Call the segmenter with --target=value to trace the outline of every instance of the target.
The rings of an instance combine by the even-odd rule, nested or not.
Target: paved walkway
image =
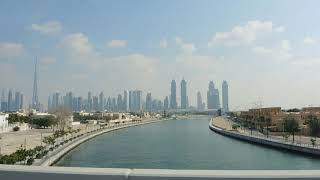
[[[231,120],[224,117],[215,117],[212,122],[214,126],[216,126],[228,131],[232,130],[232,124],[236,124],[238,123],[234,122]],[[295,135],[295,143],[298,145],[309,147],[313,146],[310,139],[316,137]],[[291,134],[286,141],[283,136],[279,136],[269,135],[268,137],[269,139],[273,139],[278,141],[282,141],[286,143],[292,143],[293,139],[293,137]],[[247,135],[251,135],[251,130],[247,128],[238,128],[237,131],[239,133]],[[253,137],[254,136],[259,136],[257,137],[267,138],[267,136],[258,131],[254,130],[252,132]],[[318,148],[320,148],[320,138],[316,138],[316,143],[315,147]]]

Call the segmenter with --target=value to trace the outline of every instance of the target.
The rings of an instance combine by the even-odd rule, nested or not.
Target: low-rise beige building
[[[269,129],[273,131],[281,131],[283,128],[283,124],[285,119],[290,116],[292,118],[293,118],[298,121],[301,127],[305,127],[307,123],[307,122],[310,118],[310,116],[314,116],[320,119],[320,107],[309,107],[301,108],[303,109],[299,112],[287,112],[281,109],[281,107],[267,107],[269,108],[264,108],[250,109],[247,111],[242,111],[240,114],[240,118],[246,123],[251,125],[255,127],[264,127],[268,126]]]

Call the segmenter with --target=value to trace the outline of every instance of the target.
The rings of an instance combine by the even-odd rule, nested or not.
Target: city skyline
[[[196,105],[196,94],[199,90],[205,96],[208,81],[213,79],[221,93],[222,80],[227,79],[232,86],[228,95],[233,98],[229,105],[233,109],[247,109],[258,105],[269,106],[293,107],[318,106],[320,97],[317,93],[320,89],[318,72],[320,55],[318,49],[320,36],[318,27],[313,25],[320,16],[316,8],[319,2],[313,1],[304,2],[300,1],[275,1],[242,3],[247,1],[228,2],[222,1],[203,1],[199,3],[195,1],[178,2],[164,1],[151,3],[147,1],[131,2],[84,2],[80,4],[73,1],[64,2],[58,1],[45,3],[36,1],[21,2],[4,0],[0,9],[0,24],[2,28],[0,32],[0,71],[6,75],[0,77],[1,87],[18,89],[25,94],[25,104],[32,104],[32,90],[34,59],[38,58],[38,94],[40,102],[46,102],[49,93],[53,90],[61,92],[68,90],[84,97],[88,90],[95,92],[102,91],[113,96],[124,89],[141,89],[151,92],[157,99],[162,99],[170,93],[168,82],[174,78],[179,83],[183,77],[188,80],[189,104]],[[73,4],[77,11],[69,11]],[[148,10],[147,15],[142,13],[144,9]],[[299,89],[292,85],[299,84]],[[178,85],[176,92],[180,92]]]
[[[187,81],[183,78],[180,83],[180,94],[177,94],[176,80],[172,80],[170,84],[170,95],[163,98],[157,98],[153,97],[152,92],[148,92],[143,90],[123,90],[115,96],[105,95],[103,91],[96,94],[89,91],[86,98],[84,98],[80,95],[75,94],[71,91],[67,91],[64,96],[58,92],[54,92],[49,95],[47,105],[48,110],[53,109],[61,105],[65,106],[76,112],[84,111],[91,112],[101,111],[120,112],[138,112],[142,111],[151,112],[159,112],[167,110],[196,110],[200,111],[209,110],[217,110],[221,108],[226,112],[228,112],[229,97],[227,81],[224,80],[222,86],[222,96],[219,95],[219,90],[215,86],[213,81],[209,81],[209,86],[207,94],[207,101],[202,103],[201,93],[198,90],[197,95],[196,104],[189,104]],[[208,107],[204,106],[207,102]],[[222,106],[219,102],[222,101]]]

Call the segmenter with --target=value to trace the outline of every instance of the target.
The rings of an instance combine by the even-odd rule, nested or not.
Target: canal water
[[[299,169],[320,169],[320,158],[313,157],[265,147],[240,141],[219,135],[212,131],[208,127],[209,117],[203,116],[196,116],[190,119],[176,120],[166,121],[134,127],[127,128],[104,134],[82,144],[65,155],[55,166],[94,167],[123,168],[166,169],[199,169],[222,170],[276,170]]]

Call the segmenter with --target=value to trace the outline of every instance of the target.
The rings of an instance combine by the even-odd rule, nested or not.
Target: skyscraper
[[[99,111],[99,98],[97,96],[93,96],[92,101],[92,110],[95,111]]]
[[[1,111],[4,112],[8,111],[8,106],[6,94],[5,90],[3,88],[2,92],[1,101]]]
[[[106,104],[107,111],[110,111],[108,112],[112,111],[112,102],[111,97],[108,97],[107,102],[107,106]]]
[[[47,103],[48,111],[50,111],[52,109],[53,103],[52,104],[53,95],[52,98],[49,94],[48,99],[48,105]]]
[[[189,108],[186,106],[188,106],[187,91],[187,84],[185,80],[183,79],[181,82],[181,109],[185,109]]]
[[[219,92],[218,89],[215,89],[213,81],[210,81],[209,83],[209,87],[207,93],[207,108],[210,109],[214,109],[216,110],[220,108]]]
[[[23,104],[24,106],[23,102],[24,104],[24,97],[22,93],[20,93],[20,108],[18,109],[23,109]]]
[[[14,110],[14,105],[12,91],[10,88],[8,95],[8,102],[7,100],[8,104],[8,111],[10,111],[10,112]]]
[[[169,109],[169,99],[167,95],[164,100],[164,101],[163,105],[165,110]]]
[[[228,90],[228,83],[225,81],[223,81],[222,86],[222,98],[223,110],[226,112],[230,111],[229,110]]]
[[[20,105],[21,101],[20,92],[16,91],[18,92],[15,92],[14,110],[16,111],[20,110],[21,103]]]
[[[116,102],[116,98],[112,98],[111,105],[111,109],[114,113],[116,111],[117,107]]]
[[[133,91],[129,91],[129,101],[130,111],[133,112],[138,112],[142,110],[142,91],[140,90],[135,90]]]
[[[124,112],[128,112],[129,110],[129,96],[128,98],[129,94],[128,90],[124,90],[123,102],[123,106]]]
[[[72,92],[68,92],[66,95],[66,100],[65,98],[66,102],[65,100],[65,106],[67,107],[71,110],[73,110],[73,93]]]
[[[82,97],[77,97],[76,104],[76,111],[79,112],[82,110]]]
[[[137,112],[142,110],[142,91],[140,90],[136,90],[135,93],[134,99],[134,103],[135,111]]]
[[[87,112],[91,112],[92,110],[92,95],[90,91],[88,92],[87,103]]]
[[[203,105],[202,101],[202,97],[200,91],[198,91],[197,94],[197,110],[203,110],[202,105]]]
[[[122,111],[123,109],[123,104],[122,95],[120,94],[118,94],[117,101],[117,111]]]
[[[170,108],[173,109],[177,109],[176,93],[176,81],[174,80],[172,80],[171,84],[171,88],[170,103]]]
[[[102,91],[99,95],[99,111],[104,111],[104,95]]]
[[[53,94],[52,99],[52,103],[51,107],[53,108],[57,108],[60,104],[60,94],[57,92]]]
[[[146,110],[147,112],[151,112],[152,110],[152,97],[150,91],[148,94],[147,92],[146,99]]]
[[[36,81],[38,81],[37,77],[38,79],[37,74],[38,76],[37,71],[37,59],[35,62],[34,80],[33,85],[33,89],[32,104],[32,109],[34,109],[38,111],[40,110],[40,104],[38,100],[38,82]]]
[[[133,109],[133,91],[130,90],[129,93],[129,111],[131,111],[132,113]]]

